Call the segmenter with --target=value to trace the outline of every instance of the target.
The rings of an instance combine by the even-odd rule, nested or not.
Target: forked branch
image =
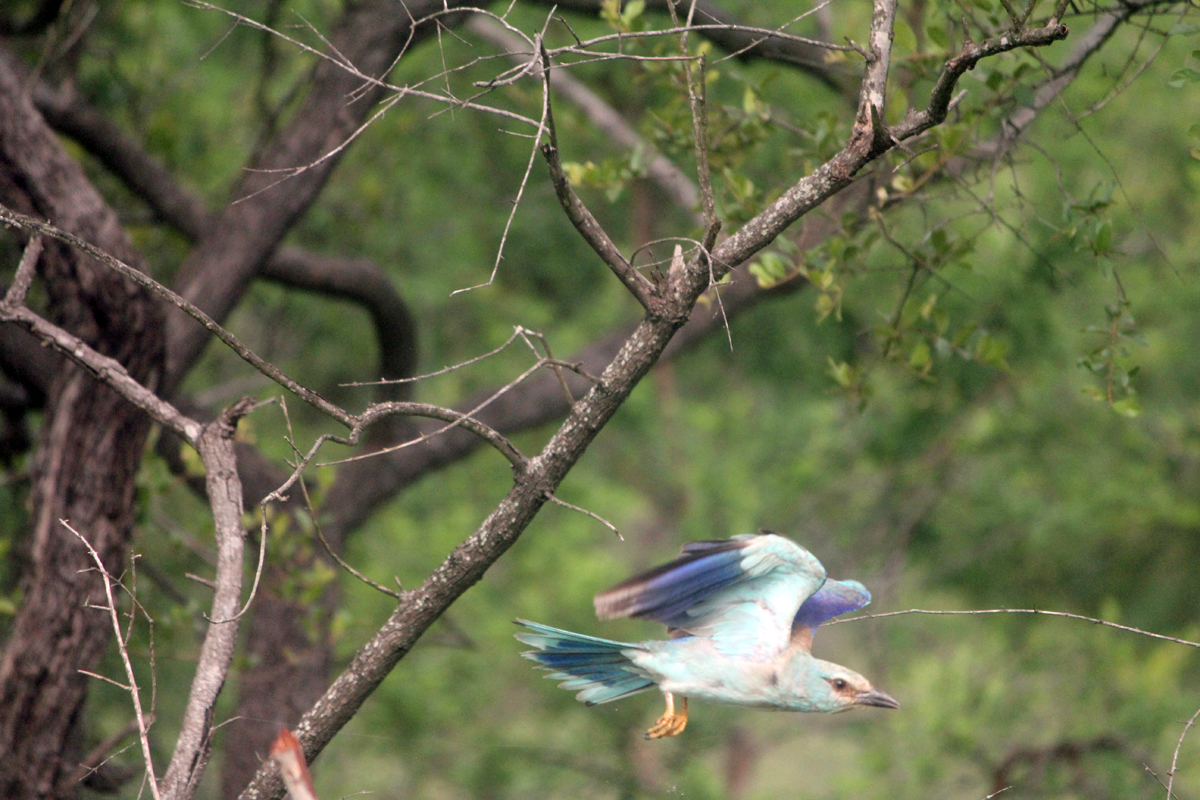
[[[541,52],[543,89],[545,96],[545,118],[549,140],[541,146],[541,151],[548,165],[553,186],[566,215],[578,232],[630,292],[647,311],[653,310],[658,289],[634,267],[621,253],[602,227],[573,190],[562,167],[550,102],[550,64],[543,48]]]

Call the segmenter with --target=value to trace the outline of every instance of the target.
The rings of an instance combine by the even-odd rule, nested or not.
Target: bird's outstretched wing
[[[871,594],[860,582],[854,580],[842,581],[828,579],[820,588],[802,603],[792,622],[791,642],[807,652],[811,652],[812,639],[818,626],[829,619],[839,615],[863,608],[871,602]]]
[[[666,624],[672,633],[708,637],[726,655],[770,658],[789,646],[793,622],[802,605],[827,579],[823,566],[811,553],[791,540],[774,534],[749,534],[726,540],[693,542],[685,545],[678,559],[626,581],[594,597],[598,618],[636,617],[652,619]]]

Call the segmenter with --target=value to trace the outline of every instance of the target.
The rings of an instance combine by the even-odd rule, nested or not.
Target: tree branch
[[[234,443],[237,421],[254,407],[254,398],[244,398],[205,427],[196,444],[205,466],[207,493],[214,521],[218,558],[211,618],[201,650],[174,753],[163,780],[164,797],[168,800],[191,800],[211,754],[213,714],[218,697],[228,673],[237,639],[243,568],[244,533],[241,522],[243,510],[242,486],[238,478]]]
[[[87,254],[115,272],[129,279],[194,318],[244,360],[264,375],[295,394],[303,400],[348,427],[353,427],[353,420],[347,412],[326,400],[317,393],[293,380],[276,367],[260,357],[194,305],[139,271],[77,237],[50,225],[20,214],[0,204],[0,222],[15,225],[27,231],[42,233],[66,243]]]
[[[590,212],[572,189],[562,167],[558,152],[556,135],[552,114],[547,110],[546,118],[549,141],[543,144],[540,148],[549,168],[552,185],[566,215],[581,236],[647,311],[654,311],[656,287],[636,270],[622,254]],[[546,82],[545,92],[549,93],[548,78]]]
[[[151,793],[155,800],[162,800],[159,784],[155,772],[148,735],[148,715],[144,714],[136,676],[122,632],[119,615],[113,591],[113,585],[116,581],[109,572],[102,558],[91,542],[76,530],[65,520],[58,521],[85,546],[102,579],[106,603],[100,609],[107,612],[119,650],[127,681],[126,685],[116,684],[129,692],[134,709],[141,747]]]
[[[824,49],[791,39],[750,32],[733,15],[709,0],[676,0],[675,5],[686,13],[694,7],[693,23],[700,27],[697,33],[730,53],[736,53],[739,60],[748,61],[759,59],[789,64],[819,80],[840,93],[845,91],[848,81],[836,74],[827,64]],[[550,0],[537,0],[543,4],[596,15],[601,11],[602,0],[563,0],[557,3]],[[647,8],[660,11],[668,10],[668,0],[649,0]]]
[[[82,367],[96,379],[113,389],[130,402],[147,413],[151,418],[174,431],[194,445],[201,431],[200,424],[184,416],[169,403],[160,398],[132,377],[121,363],[98,352],[61,328],[51,324],[24,306],[14,306],[5,301],[0,303],[0,321],[18,323],[38,339]]]
[[[411,377],[416,370],[418,354],[418,336],[416,320],[389,277],[379,266],[369,259],[328,257],[292,247],[282,247],[265,266],[259,277],[291,287],[351,301],[365,308],[371,316],[380,352],[378,380],[390,380]],[[410,384],[392,384],[379,387],[381,399],[403,399],[410,394]]]
[[[947,61],[932,90],[928,106],[920,112],[910,110],[902,122],[890,129],[889,133],[895,139],[901,141],[917,135],[939,124],[945,120],[957,80],[984,58],[1023,47],[1042,47],[1066,38],[1069,32],[1068,27],[1052,18],[1044,27],[1015,31],[987,39],[978,44],[967,41],[958,55]]]
[[[199,196],[185,188],[164,164],[143,149],[106,116],[90,106],[71,83],[56,90],[39,81],[33,95],[37,107],[55,130],[74,139],[148,204],[155,216],[194,242],[201,240],[216,220]],[[298,248],[284,247],[274,254],[262,268],[261,277],[288,286],[351,300],[365,307],[371,315],[380,349],[379,378],[392,379],[410,376],[415,368],[418,335],[411,313],[385,273],[368,259],[345,259],[319,255]],[[380,399],[405,399],[403,388],[385,389]]]
[[[75,140],[147,204],[155,217],[179,231],[190,241],[199,241],[213,224],[214,217],[199,196],[183,187],[175,175],[160,161],[149,154],[108,117],[91,106],[71,82],[55,90],[43,81],[35,83],[32,97],[38,110],[55,130]]]
[[[224,208],[217,221],[184,262],[177,280],[180,295],[204,310],[212,319],[221,320],[231,311],[289,229],[316,198],[339,159],[344,142],[359,130],[384,90],[380,84],[363,85],[362,80],[332,61],[322,59],[315,67],[306,94],[294,116],[262,150],[263,158],[247,170],[232,195],[241,200]],[[465,0],[411,0],[401,12],[392,0],[370,0],[349,6],[329,38],[331,49],[360,73],[383,78],[406,48],[436,33],[438,22],[415,23],[431,13],[453,9],[465,4]],[[175,314],[168,322],[168,392],[176,387],[207,343],[209,333]],[[303,165],[313,165],[279,185],[277,170],[290,170]]]
[[[562,69],[552,69],[548,78],[555,94],[568,100],[582,111],[595,126],[613,143],[625,149],[643,153],[646,161],[646,174],[683,210],[693,215],[699,225],[703,225],[703,217],[695,212],[699,202],[699,192],[693,181],[642,137],[622,115],[583,83]],[[509,52],[517,63],[523,65],[533,61],[531,75],[540,78],[542,71],[530,44],[489,17],[482,15],[473,15],[465,26],[489,42]]]

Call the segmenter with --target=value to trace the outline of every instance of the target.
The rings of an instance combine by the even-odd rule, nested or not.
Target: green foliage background
[[[370,790],[391,798],[644,797],[985,798],[1007,758],[1007,797],[1146,797],[1164,793],[1146,767],[1164,780],[1184,722],[1200,705],[1197,650],[1062,619],[902,616],[823,628],[818,654],[858,669],[902,702],[902,710],[817,718],[698,706],[683,738],[646,744],[638,736],[660,711],[650,695],[588,710],[531,670],[511,636],[514,616],[618,639],[659,636],[649,625],[595,622],[592,594],[673,554],[684,541],[772,528],[803,542],[839,577],[861,578],[875,593],[872,609],[1034,607],[1072,611],[1185,638],[1200,639],[1200,268],[1200,163],[1195,157],[1196,85],[1171,76],[1195,63],[1195,39],[1182,27],[1131,88],[1076,125],[1059,109],[1039,121],[1012,169],[913,188],[930,154],[899,170],[890,191],[923,195],[818,252],[763,257],[762,276],[803,266],[818,286],[768,302],[646,380],[566,481],[561,496],[614,522],[624,542],[588,517],[548,506],[516,546],[411,653],[313,768],[322,798]],[[518,325],[540,329],[564,357],[638,311],[564,219],[537,162],[493,286],[450,296],[487,278],[530,145],[477,115],[406,101],[377,122],[352,149],[292,240],[322,252],[370,257],[385,267],[420,320],[422,372],[493,349]],[[84,91],[217,205],[260,135],[262,102],[277,103],[312,62],[289,47],[231,26],[224,16],[167,1],[102,6],[79,65]],[[725,124],[716,159],[723,216],[743,219],[845,132],[851,112],[826,88],[778,66],[721,63],[710,85],[714,117]],[[185,692],[205,593],[173,577],[200,570],[211,533],[204,508],[150,456],[137,549],[156,571],[172,577],[171,590],[142,576],[142,600],[155,618],[161,759]],[[509,486],[506,464],[488,451],[413,486],[354,537],[346,557],[377,580],[414,585],[478,524]],[[353,406],[368,396],[337,384],[372,378],[375,354],[368,317],[348,305],[257,285],[229,326],[296,377]],[[627,250],[636,244],[636,191],[651,193],[656,236],[686,234],[689,218],[629,178],[635,169],[564,102],[556,107],[565,158],[578,164],[586,199]],[[686,109],[668,68],[593,65],[576,71],[688,165]],[[1017,54],[982,65],[965,79],[971,111],[940,134],[944,148],[965,150],[992,131],[1033,60]],[[391,602],[343,575],[298,575],[297,593],[341,581],[345,598],[335,626],[340,654],[347,658],[387,615]],[[187,250],[96,165],[91,175],[120,207],[159,276],[168,279]],[[420,399],[448,403],[508,379],[530,360],[518,350],[419,386]],[[1075,114],[1109,96],[1139,33],[1129,29],[1065,96]],[[188,387],[216,403],[252,389],[274,393],[215,347]],[[906,23],[896,42],[918,103],[925,65],[949,30],[936,3],[920,42]],[[415,83],[478,50],[446,35],[406,56],[393,81]],[[98,740],[128,719],[127,699],[97,682],[90,705],[90,736]],[[288,455],[281,415],[268,411],[249,419],[246,433],[277,458]],[[1200,737],[1180,749],[1178,796],[1200,795]],[[773,24],[796,13],[784,2],[728,4],[748,20]],[[322,30],[336,17],[336,2],[287,3]],[[835,10],[836,29],[862,39],[867,6]],[[912,263],[881,236],[881,228],[928,263],[901,304]],[[538,92],[525,84],[501,91],[502,102],[536,112]],[[1019,754],[1074,743],[1082,754],[1037,764]],[[516,6],[512,19],[527,31],[540,28],[545,9]],[[20,488],[5,484],[4,528],[20,516]],[[301,442],[323,423],[291,404]],[[730,786],[730,758],[750,764],[748,781]],[[261,85],[253,79],[270,47],[276,74]],[[978,202],[989,192],[1008,225],[997,225]],[[518,437],[526,452],[537,449],[548,430]],[[608,23],[571,17],[581,36]],[[296,521],[274,535],[281,542],[306,528]],[[250,2],[243,13],[260,18],[267,4]]]

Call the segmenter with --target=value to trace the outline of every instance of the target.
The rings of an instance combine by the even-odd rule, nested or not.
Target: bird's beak
[[[855,705],[872,706],[886,708],[897,709],[901,706],[896,700],[889,695],[876,689],[872,689],[858,694],[854,701]]]

